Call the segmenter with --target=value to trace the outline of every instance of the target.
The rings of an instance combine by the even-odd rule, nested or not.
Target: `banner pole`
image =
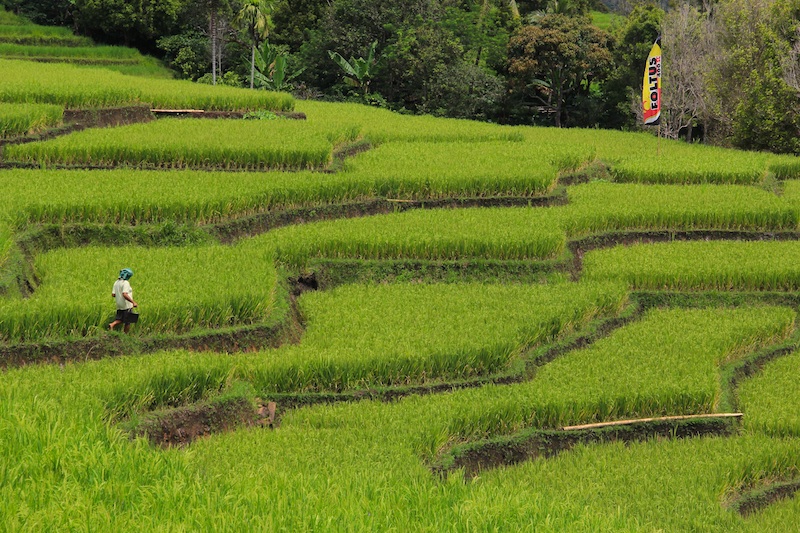
[[[658,131],[658,139],[657,152],[657,156],[660,157],[661,137],[661,123],[659,120]]]

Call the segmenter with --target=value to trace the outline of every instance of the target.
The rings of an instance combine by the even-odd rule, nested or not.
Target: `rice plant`
[[[800,352],[795,352],[768,364],[764,371],[744,381],[738,389],[738,398],[742,410],[747,413],[746,426],[753,431],[762,432],[776,436],[797,437],[800,433],[800,389],[798,375],[800,368]]]
[[[105,330],[115,311],[114,301],[110,297],[112,286],[121,267],[131,267],[136,274],[132,282],[135,300],[140,304],[141,319],[135,329],[136,334],[179,333],[198,328],[215,328],[262,322],[269,318],[277,303],[277,276],[269,254],[243,253],[239,249],[218,247],[199,247],[152,249],[131,247],[117,248],[88,247],[79,249],[52,251],[36,257],[35,270],[41,282],[33,297],[25,300],[0,300],[0,338],[5,342],[19,342],[68,337],[73,338],[98,335]],[[234,271],[239,273],[235,276],[228,275]]]
[[[626,282],[633,289],[674,290],[796,291],[800,286],[800,242],[713,242],[679,242],[635,245],[588,252],[584,258],[584,277],[590,280],[617,280]]]
[[[329,292],[306,295],[301,302],[301,311],[307,322],[307,329],[301,344],[262,354],[268,364],[256,364],[242,374],[262,392],[289,392],[301,390],[348,390],[371,387],[477,377],[506,370],[527,349],[584,326],[593,319],[617,314],[626,300],[626,294],[619,286],[603,284],[589,286],[568,284],[551,286],[464,284],[424,285],[398,284],[373,286],[346,286]]]
[[[63,118],[63,108],[57,105],[39,104],[10,104],[0,103],[0,138],[7,138],[21,135],[37,133],[45,129],[59,125]]]
[[[557,216],[568,233],[575,236],[584,234],[629,229],[719,229],[742,230],[794,230],[800,221],[800,204],[789,197],[781,198],[767,191],[751,187],[722,185],[662,185],[616,184],[595,182],[572,187],[568,190],[569,204],[557,211]]]
[[[12,231],[9,225],[0,219],[0,269],[2,269],[9,257],[10,252],[14,244]]]
[[[489,196],[498,195],[519,196],[538,195],[549,192],[555,186],[558,173],[562,168],[558,152],[541,148],[537,149],[514,142],[487,142],[481,143],[446,143],[406,142],[388,143],[346,161],[346,170],[355,177],[368,176],[378,184],[378,190],[404,198],[422,198],[449,195]]]
[[[309,122],[333,125],[358,123],[362,127],[364,137],[372,143],[379,144],[390,142],[423,142],[427,143],[448,142],[474,142],[501,141],[520,142],[525,139],[521,128],[498,125],[467,120],[437,118],[430,116],[415,116],[403,115],[386,110],[357,104],[339,103],[324,103],[307,100],[297,102],[296,110],[305,113]]]
[[[144,527],[214,529],[248,529],[255,521],[272,530],[338,529],[338,524],[349,524],[353,529],[456,530],[523,530],[536,527],[575,531],[650,530],[777,530],[793,524],[799,510],[792,499],[745,520],[720,503],[740,489],[794,476],[800,468],[800,445],[794,439],[778,439],[759,434],[722,438],[702,438],[579,446],[554,458],[543,458],[489,471],[466,483],[458,470],[443,480],[429,472],[425,460],[461,435],[496,435],[517,430],[548,412],[576,413],[586,419],[640,405],[651,413],[690,406],[702,408],[715,395],[717,362],[743,347],[768,342],[788,328],[794,313],[781,308],[705,311],[656,311],[639,326],[622,330],[600,348],[564,354],[563,364],[528,384],[489,387],[385,403],[361,402],[301,409],[284,416],[279,430],[248,429],[199,441],[186,450],[161,451],[140,439],[132,440],[105,418],[117,399],[138,400],[140,406],[148,405],[147,391],[163,392],[158,401],[169,403],[202,398],[222,390],[251,365],[270,366],[264,355],[222,356],[218,354],[174,352],[69,365],[34,367],[7,371],[0,385],[0,490],[0,519],[10,529],[68,529],[79,524],[102,529],[125,530]],[[696,398],[683,394],[681,384]]]
[[[7,147],[5,157],[11,161],[34,162],[42,164],[85,165],[110,167],[122,165],[138,167],[179,168],[264,169],[310,169],[322,167],[330,163],[334,145],[354,138],[359,131],[353,128],[341,132],[314,128],[300,121],[280,121],[206,120],[165,119],[145,124],[136,124],[107,130],[89,129],[47,141]]]
[[[0,56],[9,59],[30,59],[60,61],[69,61],[101,63],[137,63],[145,58],[136,49],[119,46],[79,46],[39,45],[4,43],[0,40]],[[0,32],[0,38],[2,38],[2,32]]]
[[[533,208],[511,208],[500,210],[484,208],[454,210],[416,211],[356,219],[327,221],[282,228],[242,243],[242,247],[258,249],[266,248],[274,249],[279,260],[296,265],[305,265],[312,258],[400,259],[455,260],[478,258],[517,259],[551,259],[559,256],[565,249],[566,241],[564,233],[544,210]]]
[[[22,103],[47,103],[61,105],[70,109],[120,106],[141,103],[149,103],[155,108],[247,111],[261,109],[277,111],[287,111],[293,109],[294,101],[290,94],[261,91],[251,91],[231,87],[197,84],[188,81],[132,77],[100,68],[89,68],[66,64],[0,59],[0,70],[5,74],[0,80],[0,101]]]
[[[93,42],[88,38],[74,35],[69,28],[31,24],[18,19],[18,24],[11,24],[12,20],[0,24],[0,43],[8,43],[20,45],[53,46],[90,46]],[[0,21],[12,14],[4,12],[0,16]]]

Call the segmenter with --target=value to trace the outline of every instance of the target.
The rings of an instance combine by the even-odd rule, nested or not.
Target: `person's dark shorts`
[[[122,323],[127,324],[135,323],[138,319],[138,315],[132,312],[132,309],[118,309],[116,312],[115,320],[121,321]]]

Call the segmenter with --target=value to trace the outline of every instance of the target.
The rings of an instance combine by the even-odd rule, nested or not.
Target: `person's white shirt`
[[[133,304],[124,298],[123,294],[127,293],[133,300],[132,290],[130,283],[126,280],[118,279],[114,284],[112,292],[113,292],[115,298],[117,309],[133,309]]]

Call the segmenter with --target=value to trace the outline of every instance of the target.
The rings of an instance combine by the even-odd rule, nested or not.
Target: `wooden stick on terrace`
[[[683,415],[649,418],[622,420],[571,426],[566,426],[560,429],[564,431],[569,431],[600,428],[605,427],[628,425],[639,423],[671,421],[677,421],[695,419],[724,418],[741,418],[744,413],[713,413],[710,414]]]
[[[151,112],[155,114],[204,114],[206,110],[198,109],[152,109]]]

